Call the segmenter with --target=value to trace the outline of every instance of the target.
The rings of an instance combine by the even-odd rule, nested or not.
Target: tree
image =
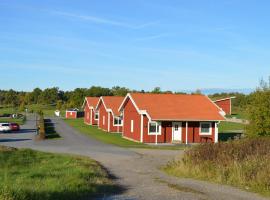
[[[250,122],[248,126],[247,127],[247,134],[250,136],[270,136],[270,83],[266,83],[266,82],[262,80],[260,86],[255,92],[250,95],[250,100],[248,108],[248,113]]]
[[[160,94],[161,92],[161,88],[160,87],[156,87],[152,90],[151,94],[152,93]]]
[[[112,88],[111,91],[112,92],[114,96],[124,96],[129,92],[131,91],[127,88],[123,87],[116,86]]]

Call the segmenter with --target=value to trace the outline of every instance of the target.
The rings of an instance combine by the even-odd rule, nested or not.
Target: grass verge
[[[250,191],[256,192],[270,197],[270,138],[256,138],[254,139],[246,139],[214,144],[203,144],[192,148],[185,152],[183,159],[169,163],[164,169],[169,174],[180,177],[193,178],[231,185]]]
[[[13,200],[17,199],[24,200],[30,199],[35,200],[65,200],[90,199],[99,196],[105,196],[113,193],[121,189],[111,181],[107,172],[96,162],[85,157],[73,156],[40,152],[27,149],[23,149],[19,150],[14,148],[9,148],[0,146],[0,199],[9,200]]]
[[[108,133],[104,131],[99,129],[95,126],[92,126],[84,124],[83,120],[84,119],[81,118],[77,119],[65,119],[64,121],[71,126],[78,130],[82,133],[86,135],[90,136],[105,143],[111,144],[122,147],[129,148],[141,148],[154,149],[175,150],[182,149],[185,147],[182,145],[162,146],[156,145],[158,146],[153,145],[149,145],[135,142],[122,138],[121,134],[117,133]]]

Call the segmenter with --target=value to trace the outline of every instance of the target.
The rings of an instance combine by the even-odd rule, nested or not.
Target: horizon
[[[137,90],[151,90],[157,86],[164,90],[178,91],[211,90],[255,90],[262,78],[266,79],[269,75],[269,28],[264,25],[268,23],[269,15],[267,9],[270,5],[269,1],[254,2],[241,0],[237,1],[215,2],[208,1],[200,2],[196,1],[182,2],[174,0],[169,1],[156,0],[129,2],[118,0],[113,2],[87,1],[78,1],[67,4],[64,0],[40,2],[29,0],[23,2],[16,0],[11,2],[4,0],[0,2],[0,69],[5,72],[0,81],[1,90],[11,89],[23,91],[30,91],[37,87],[42,89],[56,86],[65,91],[77,88],[89,88],[92,84],[110,88],[117,85]]]

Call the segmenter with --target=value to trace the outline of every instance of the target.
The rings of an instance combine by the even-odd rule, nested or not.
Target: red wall
[[[231,99],[226,99],[228,100],[223,100],[216,102],[214,103],[221,108],[225,113],[230,115],[231,113]]]
[[[124,116],[123,120],[124,124],[123,131],[123,136],[129,138],[133,140],[140,141],[141,122],[141,116],[137,111],[136,109],[130,100],[128,99],[126,104],[124,108]],[[134,122],[133,133],[131,131],[131,120],[135,121]]]
[[[108,131],[108,115],[106,110],[102,102],[101,103],[101,104],[99,108],[99,125],[98,127],[106,131]],[[103,123],[103,115],[104,117],[104,126]]]
[[[76,119],[77,117],[77,113],[75,112],[66,111],[66,118],[72,119]]]
[[[90,124],[91,116],[91,112],[88,106],[86,105],[84,109],[85,114],[84,117],[84,123],[89,125]]]
[[[215,140],[215,124],[216,123],[212,122],[212,135],[206,135],[208,136],[203,135],[203,136],[199,134],[200,130],[200,122],[188,122],[188,143],[197,143],[206,142],[206,139],[202,137],[208,137],[207,142],[214,142]],[[182,140],[184,144],[186,141],[186,122],[183,122],[182,125]]]

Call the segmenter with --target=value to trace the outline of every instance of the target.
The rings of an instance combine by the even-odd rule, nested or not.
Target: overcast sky
[[[109,87],[117,85],[128,87],[134,89],[143,89],[148,90],[158,86],[165,90],[191,90],[199,88],[255,88],[258,84],[260,78],[267,78],[270,73],[270,11],[270,1],[233,0],[213,1],[190,0],[186,1],[174,0],[84,0],[46,0],[42,1],[30,0],[0,0],[0,66],[1,72],[0,89],[6,89],[31,90],[36,87],[42,88],[56,86],[66,90],[94,85]]]

